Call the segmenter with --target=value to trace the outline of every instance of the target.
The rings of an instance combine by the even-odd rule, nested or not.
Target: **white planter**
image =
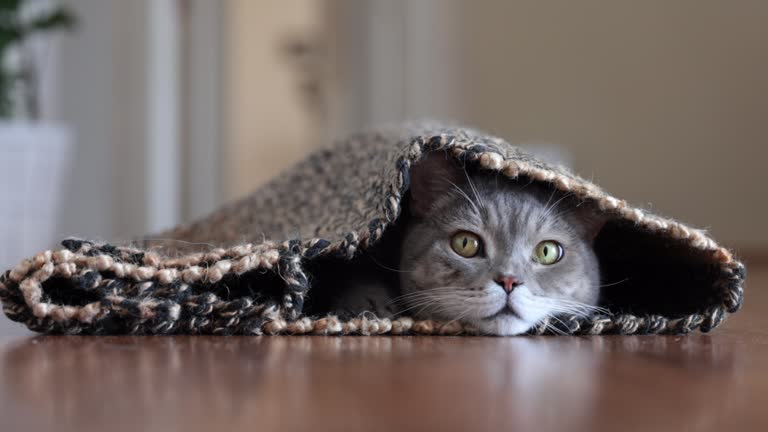
[[[72,152],[72,135],[69,128],[54,124],[12,123],[0,123],[0,272],[15,265],[23,259],[54,245],[57,240],[56,229]]]

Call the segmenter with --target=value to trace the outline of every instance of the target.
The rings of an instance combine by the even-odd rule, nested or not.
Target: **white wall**
[[[79,28],[73,34],[62,37],[58,56],[59,62],[58,93],[52,114],[56,119],[73,126],[75,134],[76,154],[65,197],[58,237],[74,235],[96,238],[109,238],[113,232],[113,128],[112,107],[115,101],[113,89],[113,2],[100,0],[68,0],[63,2],[72,7],[80,18]]]
[[[113,241],[128,240],[175,225],[183,219],[182,167],[188,159],[181,145],[182,91],[187,82],[182,79],[182,13],[177,9],[182,3],[175,0],[66,0],[81,22],[73,34],[63,37],[58,55],[59,63],[55,117],[75,129],[77,149],[58,237],[72,235]]]

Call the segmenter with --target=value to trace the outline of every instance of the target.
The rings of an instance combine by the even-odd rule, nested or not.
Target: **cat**
[[[354,281],[353,286],[343,290],[335,302],[334,309],[352,315],[370,311],[381,317],[410,316],[441,321],[458,321],[471,326],[488,335],[513,335],[526,332],[545,318],[564,314],[587,315],[596,310],[600,292],[600,269],[592,243],[607,219],[587,205],[549,186],[533,182],[514,181],[494,172],[469,170],[443,152],[434,152],[412,166],[406,210],[394,246],[386,254],[397,256],[397,268],[390,268],[372,258],[379,267],[397,273],[398,277],[379,278],[372,273]]]

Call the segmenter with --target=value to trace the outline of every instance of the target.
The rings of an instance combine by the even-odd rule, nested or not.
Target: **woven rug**
[[[66,334],[309,334],[334,335],[425,334],[476,334],[475,330],[454,322],[419,321],[408,317],[380,318],[370,314],[341,318],[321,309],[323,297],[333,296],[333,278],[343,278],[357,259],[396,227],[408,192],[410,167],[429,152],[443,151],[475,169],[493,170],[513,179],[548,183],[593,205],[611,218],[594,242],[604,279],[626,281],[603,289],[601,304],[611,312],[584,317],[562,316],[538,324],[529,334],[652,334],[711,330],[742,305],[745,267],[704,232],[633,206],[604,192],[600,187],[562,168],[538,161],[503,140],[469,129],[423,125],[399,127],[362,133],[313,154],[249,196],[224,207],[203,219],[128,245],[115,245],[78,239],[63,240],[61,249],[44,251],[0,275],[0,296],[6,316],[38,332]]]

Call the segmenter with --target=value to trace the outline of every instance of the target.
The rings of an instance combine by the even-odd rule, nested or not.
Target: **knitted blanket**
[[[246,198],[226,206],[203,219],[158,235],[159,241],[145,240],[124,247],[78,239],[63,240],[63,249],[40,252],[0,276],[0,296],[6,316],[38,332],[74,334],[359,334],[473,334],[475,330],[454,322],[419,321],[408,317],[380,318],[371,314],[342,318],[322,310],[323,298],[333,295],[334,278],[344,278],[359,257],[397,225],[408,192],[410,167],[429,152],[442,151],[478,169],[498,171],[511,179],[546,182],[585,201],[611,217],[594,242],[604,280],[624,280],[621,284],[604,287],[601,304],[612,312],[585,317],[561,316],[541,323],[528,333],[589,334],[617,333],[622,334],[686,333],[696,329],[709,332],[742,305],[745,267],[704,232],[631,206],[564,168],[538,161],[501,139],[468,129],[421,125],[366,132],[315,153]]]

